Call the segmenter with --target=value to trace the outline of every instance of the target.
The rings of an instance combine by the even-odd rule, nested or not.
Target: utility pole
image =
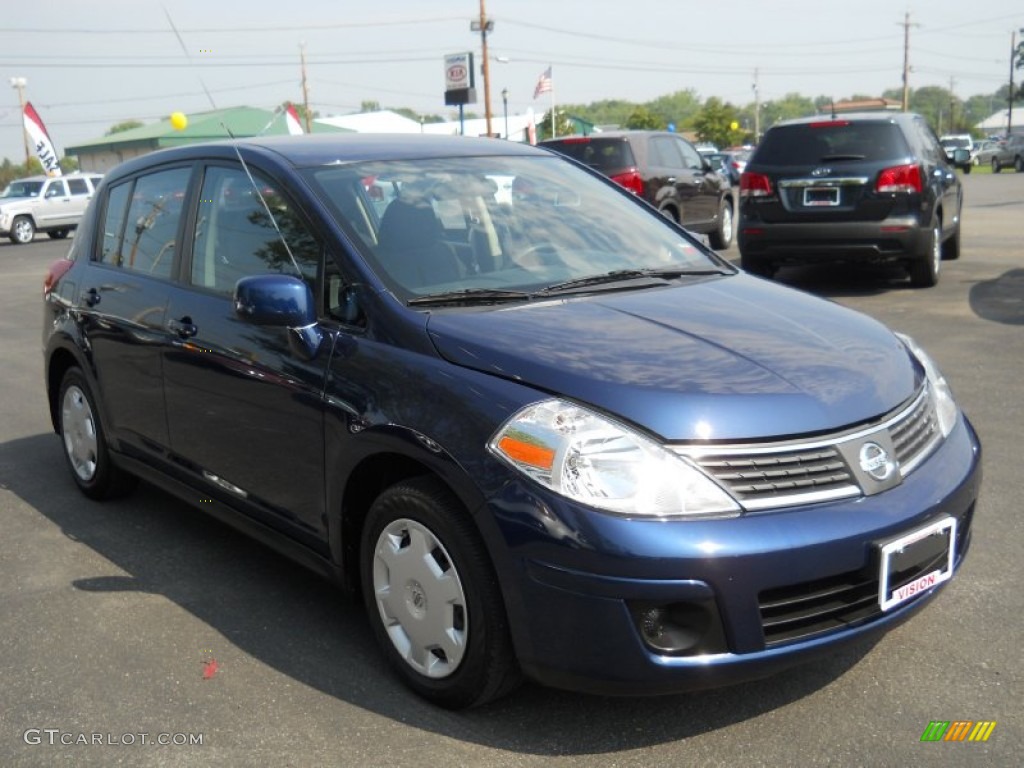
[[[909,110],[909,76],[910,72],[909,55],[909,31],[911,26],[920,26],[917,24],[911,24],[909,10],[905,15],[905,19],[902,25],[904,28],[904,58],[902,82],[903,82],[902,109],[905,112]]]
[[[956,132],[955,115],[955,95],[954,90],[956,81],[954,77],[950,77],[950,128],[949,132],[952,133]]]
[[[760,139],[760,111],[759,88],[759,70],[755,67],[754,74],[754,78],[753,89],[755,101],[754,126],[754,144],[757,145]]]
[[[1008,101],[1008,119],[1007,136],[1012,135],[1012,124],[1014,93],[1014,71],[1016,63],[1015,58],[1017,54],[1016,49],[1016,32],[1011,32],[1010,65]]]
[[[305,125],[307,134],[312,132],[311,123],[311,115],[309,101],[309,96],[305,56],[305,42],[301,42],[300,48],[301,72],[304,110],[305,114]]]
[[[481,35],[482,53],[482,73],[484,84],[484,100],[486,124],[486,131],[489,137],[492,133],[492,117],[490,93],[489,64],[489,59],[487,41],[487,33],[493,29],[493,22],[487,19],[485,7],[485,0],[480,0],[479,30]]]
[[[19,120],[22,124],[22,130],[26,162],[26,168],[27,168],[31,158],[28,135],[27,131],[24,126],[24,115],[25,107],[24,90],[27,84],[26,78],[22,77],[10,77],[11,86],[17,91],[19,100]],[[1012,60],[1011,62],[1011,73],[1012,71]]]

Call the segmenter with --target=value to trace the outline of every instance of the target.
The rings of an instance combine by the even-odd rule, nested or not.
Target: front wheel
[[[72,367],[65,373],[61,386],[58,403],[59,411],[59,433],[64,447],[64,451],[72,476],[82,493],[93,499],[109,498],[125,494],[134,487],[135,478],[114,465],[110,457],[104,430],[100,423],[91,390],[80,369]]]
[[[709,243],[714,250],[725,250],[729,248],[732,243],[734,232],[734,223],[733,208],[731,204],[728,200],[723,200],[720,204],[718,223],[717,228],[709,234]]]
[[[10,239],[16,244],[26,244],[32,242],[35,234],[35,227],[33,221],[27,216],[17,216],[14,221],[11,228]]]
[[[1024,172],[1024,160],[1021,156],[1017,156],[1014,162],[1014,166],[1015,170],[1019,173]]]
[[[518,682],[520,673],[514,659],[502,597],[493,570],[480,536],[462,505],[439,480],[424,477],[404,481],[384,491],[372,505],[364,524],[360,566],[363,596],[372,629],[388,661],[407,686],[434,703],[452,710],[479,705],[505,694]]]
[[[992,172],[996,174],[1001,172],[1002,167],[997,157],[993,157],[991,161]]]
[[[55,230],[52,230],[47,233],[51,239],[63,239],[67,238],[70,230],[68,229],[59,229]]]
[[[911,262],[908,269],[912,286],[920,288],[931,287],[937,284],[941,267],[942,255],[941,228],[940,221],[936,220],[932,223],[927,251]]]

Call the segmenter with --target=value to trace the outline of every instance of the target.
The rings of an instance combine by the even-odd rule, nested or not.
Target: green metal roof
[[[173,128],[169,117],[162,121],[84,142],[64,148],[66,153],[73,154],[90,150],[112,150],[145,147],[157,149],[228,138],[232,135],[239,138],[261,135],[266,136],[287,134],[284,111],[276,113],[264,109],[241,106],[219,110],[187,114],[188,122],[187,127],[180,131]],[[315,123],[314,133],[348,133],[348,129]]]

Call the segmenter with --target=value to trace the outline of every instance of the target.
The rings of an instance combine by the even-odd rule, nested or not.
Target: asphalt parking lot
[[[959,575],[929,608],[878,642],[778,677],[731,689],[653,699],[604,699],[527,686],[494,705],[464,713],[440,711],[412,697],[387,672],[358,605],[305,570],[147,485],[125,500],[97,505],[81,496],[70,479],[46,413],[42,383],[40,288],[46,268],[69,244],[40,237],[25,247],[0,242],[0,586],[2,711],[0,715],[0,765],[347,766],[1020,765],[1024,754],[1021,567],[1022,523],[1017,441],[1024,432],[1024,174],[966,175],[962,258],[945,264],[939,287],[911,290],[899,270],[826,268],[781,271],[777,279],[868,313],[915,338],[935,357],[983,439],[985,476],[970,555]],[[933,720],[996,721],[985,743],[921,743],[922,733]]]

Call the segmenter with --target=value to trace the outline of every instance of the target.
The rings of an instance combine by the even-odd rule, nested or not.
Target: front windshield
[[[639,271],[697,273],[730,269],[661,217],[631,201],[627,196],[558,157],[481,156],[357,163],[311,169],[306,173],[370,264],[403,301],[452,292],[533,292],[598,275]]]
[[[28,198],[37,197],[42,190],[43,182],[39,181],[16,181],[9,184],[0,196],[0,198]]]

